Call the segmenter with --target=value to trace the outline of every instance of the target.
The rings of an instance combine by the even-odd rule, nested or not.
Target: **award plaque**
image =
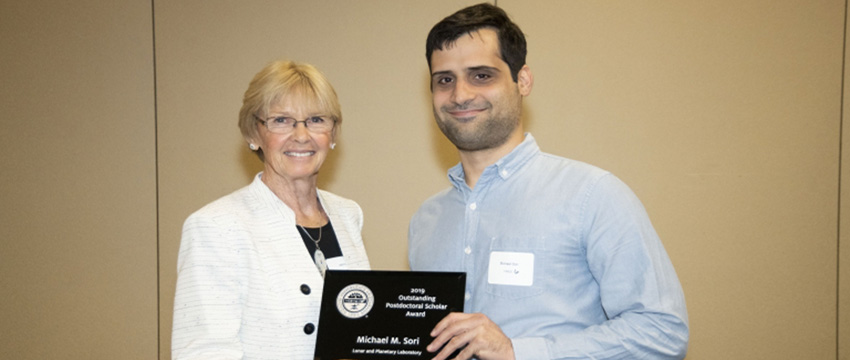
[[[451,312],[463,312],[466,273],[447,272],[367,271],[350,271],[328,270],[325,277],[316,343],[315,360],[354,359],[358,360],[429,359],[436,354],[427,352],[424,348],[434,339],[429,335],[435,325]]]

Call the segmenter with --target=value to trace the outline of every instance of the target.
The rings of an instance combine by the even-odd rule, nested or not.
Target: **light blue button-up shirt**
[[[541,152],[533,137],[527,133],[525,140],[509,154],[484,170],[474,189],[467,187],[460,164],[449,170],[449,178],[453,186],[427,200],[413,217],[409,229],[409,257],[411,269],[417,271],[458,271],[467,273],[465,312],[480,312],[492,319],[512,341],[517,359],[679,359],[685,356],[689,334],[684,296],[673,266],[641,203],[626,185],[610,173],[590,165]]]

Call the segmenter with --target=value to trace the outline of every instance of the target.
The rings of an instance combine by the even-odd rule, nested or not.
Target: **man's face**
[[[516,132],[521,132],[520,121],[522,96],[527,95],[530,89],[521,88],[512,78],[509,67],[500,57],[499,45],[496,31],[485,28],[460,37],[452,46],[433,52],[431,59],[431,78],[433,109],[438,126],[447,137],[461,151],[475,151],[495,148],[505,143]],[[528,70],[524,67],[521,73]]]

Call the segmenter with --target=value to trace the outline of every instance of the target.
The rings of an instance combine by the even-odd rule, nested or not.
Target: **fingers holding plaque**
[[[351,359],[368,360],[408,359],[430,359],[435,355],[424,350],[432,339],[430,332],[438,322],[451,312],[463,312],[465,273],[384,271],[339,271],[329,270],[326,274],[318,328],[315,360]]]

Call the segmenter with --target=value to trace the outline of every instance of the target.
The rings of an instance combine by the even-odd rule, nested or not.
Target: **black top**
[[[329,222],[321,228],[321,239],[319,242],[319,247],[323,253],[326,259],[342,256],[342,252],[331,223]],[[314,241],[310,239],[310,238],[319,240],[319,228],[303,228],[300,226],[296,226],[308,251],[311,258],[313,258],[316,248]],[[305,229],[308,233],[309,231],[309,238],[305,232]]]

